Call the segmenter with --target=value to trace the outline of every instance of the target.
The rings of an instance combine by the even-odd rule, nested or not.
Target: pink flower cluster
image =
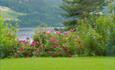
[[[50,33],[51,35],[51,31],[46,31],[45,33],[49,35]]]
[[[58,35],[61,35],[61,32],[60,31],[56,31],[57,36]]]
[[[55,43],[59,42],[56,37],[51,37],[49,41],[50,42]]]
[[[20,49],[19,47],[19,52],[23,52],[24,50],[25,49],[21,47]]]
[[[40,44],[36,41],[32,41],[31,43],[26,40],[19,40],[19,43],[22,44],[26,45],[35,46],[39,45]]]
[[[61,35],[63,33],[59,31],[55,31],[54,33],[58,35]],[[54,32],[52,31],[46,31],[45,33],[49,35],[50,34]]]
[[[56,44],[55,44],[51,47],[54,48],[59,48],[60,45]]]
[[[31,44],[31,46],[36,46],[40,44],[36,41],[33,41]]]
[[[19,43],[27,44],[28,42],[25,40],[19,40]]]

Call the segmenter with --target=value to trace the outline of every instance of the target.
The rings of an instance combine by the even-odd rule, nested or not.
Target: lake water
[[[17,34],[17,35],[19,39],[24,40],[27,38],[31,38],[32,39],[34,34],[35,34],[36,31],[47,31],[49,30],[56,31],[54,30],[55,28],[59,29],[63,29],[63,27],[44,27],[34,28],[26,27],[24,28],[19,28],[19,30]]]
[[[19,30],[17,34],[18,38],[22,40],[25,40],[27,38],[32,38],[35,33],[35,28],[19,28]]]

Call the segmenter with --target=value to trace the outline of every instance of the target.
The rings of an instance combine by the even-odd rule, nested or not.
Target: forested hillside
[[[11,10],[15,10],[17,12],[23,13],[27,15],[19,16],[18,17],[19,21],[18,22],[21,27],[25,27],[26,25],[26,27],[42,25],[55,26],[62,26],[62,23],[63,19],[60,14],[62,11],[62,9],[60,7],[62,1],[60,0],[0,0],[0,6],[4,6],[13,9]]]

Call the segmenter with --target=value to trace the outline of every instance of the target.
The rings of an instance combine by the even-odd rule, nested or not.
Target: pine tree
[[[100,11],[102,8],[104,4],[105,0],[63,0],[63,5],[60,7],[66,12],[62,14],[66,19],[67,17],[67,21],[64,22],[64,25],[68,27],[70,28],[68,29],[73,28],[77,26],[77,20],[82,19],[84,19],[88,17],[89,15],[89,13],[94,12]]]

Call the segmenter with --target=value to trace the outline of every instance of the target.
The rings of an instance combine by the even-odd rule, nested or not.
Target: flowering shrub
[[[112,53],[112,55],[115,55],[114,34],[115,36],[114,26],[115,26],[112,18],[104,16],[103,16],[95,18],[95,23],[91,23],[90,20],[85,20],[85,23],[84,20],[80,20],[79,23],[80,23],[79,26],[76,27],[76,29],[73,29],[69,31],[64,32],[58,31],[53,31],[39,32],[35,33],[34,37],[32,42],[31,43],[28,37],[27,40],[20,40],[17,42],[15,34],[11,33],[14,32],[8,28],[6,27],[8,26],[3,26],[3,21],[0,25],[1,27],[2,25],[3,30],[1,30],[0,41],[0,50],[2,53],[0,52],[0,58],[1,56],[6,57],[10,56],[19,57],[33,57],[31,56],[40,57],[71,57],[75,55],[80,56],[104,56],[110,53]],[[5,53],[5,56],[3,56],[3,53]]]
[[[66,32],[62,32],[58,31],[54,32],[47,31],[45,32],[36,33],[34,37],[34,41],[31,43],[30,44],[28,40],[20,40],[18,44],[17,48],[13,49],[15,50],[15,53],[13,55],[16,57],[30,57],[34,56],[38,57],[42,56],[47,57],[45,56],[54,57],[71,57],[71,56],[76,54],[77,47],[78,47],[76,42],[77,38],[74,32],[69,32],[71,31]]]
[[[45,53],[45,56],[47,53],[47,56],[51,56],[55,57],[60,56],[71,56],[75,54],[77,49],[77,41],[76,43],[77,37],[74,32],[69,32],[71,31],[66,32],[62,32],[58,31],[54,32],[46,31],[47,32],[40,33],[36,33],[35,37],[34,35],[34,40],[40,43],[39,44],[37,47],[42,47],[44,50],[41,51]],[[42,55],[44,55],[43,53]]]

